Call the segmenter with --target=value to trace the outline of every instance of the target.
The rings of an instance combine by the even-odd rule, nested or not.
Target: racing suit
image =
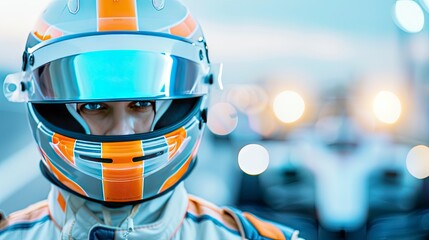
[[[266,221],[261,220],[253,215],[231,208],[220,208],[206,201],[188,194],[182,182],[173,191],[151,200],[135,205],[130,205],[117,208],[108,208],[101,204],[84,199],[61,189],[53,184],[47,200],[34,204],[23,210],[14,213],[0,221],[0,240],[27,239],[88,239],[92,240],[143,239],[148,240],[171,239],[208,239],[212,240],[243,239],[298,239],[298,231]]]

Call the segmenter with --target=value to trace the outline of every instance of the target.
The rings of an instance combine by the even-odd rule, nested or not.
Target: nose
[[[109,130],[105,135],[125,135],[134,134],[135,132],[128,126],[124,124],[117,124],[117,125]]]
[[[135,132],[132,126],[127,121],[123,120],[113,124],[111,128],[106,132],[106,135],[125,135],[134,134]]]
[[[112,119],[110,126],[105,134],[106,135],[125,135],[134,134],[136,133],[135,128],[135,122],[132,116],[131,116],[124,111],[122,111],[114,113]]]

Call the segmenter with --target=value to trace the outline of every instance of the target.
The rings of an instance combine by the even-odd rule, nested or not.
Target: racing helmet
[[[53,183],[62,188],[88,199],[105,204],[131,204],[154,198],[172,189],[188,175],[196,161],[196,156],[207,116],[206,104],[210,86],[220,79],[221,65],[210,63],[205,39],[199,25],[184,5],[178,0],[54,0],[46,8],[28,37],[22,60],[22,72],[7,75],[3,85],[4,94],[11,102],[27,102],[28,115],[32,132],[42,157],[41,166],[42,173]],[[126,135],[96,135],[87,132],[68,107],[73,104],[91,102],[129,101],[144,100],[159,102],[169,101],[168,107],[158,119],[151,132]]]

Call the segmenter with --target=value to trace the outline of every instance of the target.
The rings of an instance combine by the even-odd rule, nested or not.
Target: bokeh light
[[[291,123],[297,121],[303,114],[305,110],[305,103],[301,95],[296,92],[292,91],[284,91],[275,97],[273,105],[273,109],[276,116],[279,120],[285,123]]]
[[[249,144],[242,148],[239,153],[238,158],[238,163],[241,170],[247,174],[252,175],[257,175],[262,173],[268,168],[269,162],[269,154],[267,150],[263,146],[256,144]]]
[[[266,138],[267,138],[274,134],[275,131],[277,130],[278,126],[275,122],[274,116],[271,115],[273,114],[269,114],[268,110],[259,114],[249,114],[248,117],[249,127],[255,132]]]
[[[402,108],[401,103],[399,99],[394,93],[387,91],[380,91],[376,96],[373,101],[373,111],[375,115],[378,120],[384,123],[391,124],[397,122],[401,114]]]
[[[429,176],[429,148],[426,146],[422,145],[418,145],[418,146],[413,147],[408,153],[406,161],[406,164],[408,172],[413,176],[419,179],[421,179],[425,178]]]
[[[242,109],[247,108],[250,104],[252,96],[250,94],[246,86],[240,87],[234,86],[229,89],[225,92],[226,97],[225,102],[229,102],[235,106],[238,110],[242,111]]]
[[[240,111],[247,114],[256,114],[262,112],[266,107],[268,103],[268,96],[263,88],[255,84],[246,84],[232,87],[226,94],[226,101],[231,103]]]
[[[395,10],[394,12],[396,21],[398,26],[405,31],[411,33],[415,33],[419,32],[423,29],[424,23],[424,14],[419,4],[414,1],[410,0],[398,0],[395,5]]]
[[[209,110],[208,115],[207,125],[211,132],[217,135],[226,135],[230,133],[237,127],[238,121],[237,111],[231,104],[223,102],[214,104]]]
[[[257,85],[250,85],[248,88],[251,97],[251,101],[249,105],[246,109],[242,110],[247,114],[256,114],[261,112],[267,107],[268,103],[268,97],[264,89]]]

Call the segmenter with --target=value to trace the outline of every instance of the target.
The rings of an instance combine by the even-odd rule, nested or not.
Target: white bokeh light
[[[418,146],[413,147],[408,153],[406,161],[406,164],[408,172],[413,176],[419,179],[421,179],[425,178],[429,176],[429,148],[426,146],[422,145],[418,145]]]
[[[277,118],[281,121],[285,123],[291,123],[297,121],[303,114],[305,110],[305,103],[301,95],[293,91],[284,91],[277,95],[275,98],[273,105],[274,112]]]
[[[252,175],[257,175],[262,173],[268,168],[269,162],[269,155],[267,150],[263,146],[256,144],[249,144],[242,148],[239,153],[238,158],[238,163],[241,170],[247,174]]]
[[[225,102],[215,103],[209,110],[208,115],[207,125],[211,132],[217,135],[226,135],[232,132],[237,126],[238,122],[238,118],[236,109],[230,104]]]
[[[380,91],[376,96],[373,101],[373,111],[375,115],[378,120],[384,123],[391,124],[397,122],[401,114],[402,108],[401,103],[399,99],[394,93],[387,91]]]
[[[395,5],[395,10],[394,12],[397,23],[400,28],[407,32],[414,33],[420,32],[423,28],[424,24],[424,14],[419,4],[414,1],[410,0],[398,0]]]

